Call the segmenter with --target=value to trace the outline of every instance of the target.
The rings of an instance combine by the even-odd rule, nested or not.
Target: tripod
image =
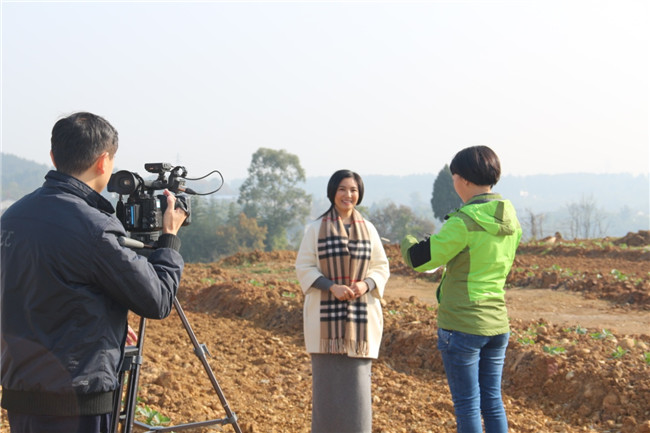
[[[142,357],[146,323],[146,319],[141,316],[138,334],[138,341],[136,346],[128,346],[125,351],[125,358],[119,376],[119,386],[114,398],[114,407],[110,433],[117,433],[121,423],[122,427],[121,433],[131,433],[134,425],[145,428],[149,432],[168,432],[208,426],[218,424],[222,425],[232,424],[235,433],[242,433],[237,421],[237,417],[231,410],[226,400],[211,368],[206,359],[207,347],[203,344],[199,344],[178,300],[174,297],[174,306],[189,336],[194,348],[194,352],[200,360],[227,415],[225,418],[195,422],[166,427],[152,426],[134,420],[136,400],[140,369],[143,361]],[[124,377],[128,375],[126,390],[124,390]],[[122,401],[123,391],[125,395],[124,403]]]

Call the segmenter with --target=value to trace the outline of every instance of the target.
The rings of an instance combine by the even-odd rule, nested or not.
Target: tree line
[[[327,209],[312,209],[312,197],[297,185],[307,179],[298,157],[283,150],[260,148],[253,154],[247,177],[239,189],[238,199],[227,200],[201,197],[192,199],[192,224],[182,229],[179,234],[183,242],[181,251],[188,262],[212,262],[235,253],[262,250],[268,251],[298,248],[302,235],[302,229],[310,215],[319,215]],[[443,221],[447,214],[462,205],[462,201],[454,190],[452,175],[447,164],[438,173],[433,183],[430,203],[433,219],[416,215],[410,207],[389,202],[368,207],[362,205],[358,206],[359,211],[375,225],[386,243],[397,243],[407,234],[413,234],[421,238],[433,234],[435,229],[434,220]],[[569,237],[601,237],[606,227],[606,221],[597,208],[594,198],[583,198],[578,202],[566,205],[569,216],[567,224]],[[542,237],[546,215],[525,209],[519,216],[527,240],[534,240]]]
[[[302,230],[312,212],[312,197],[297,185],[306,180],[305,173],[297,156],[282,150],[260,148],[253,154],[247,177],[240,187],[238,198],[230,200],[202,197],[192,198],[192,223],[179,232],[182,242],[181,252],[188,262],[211,262],[236,253],[263,250],[297,249],[302,236]],[[416,215],[410,207],[389,202],[380,206],[358,206],[359,211],[374,224],[385,241],[391,243],[397,243],[408,233],[424,236],[432,234],[435,228],[434,220]],[[434,182],[431,203],[434,216],[439,219],[462,203],[454,190],[449,168],[445,165]],[[315,210],[318,215],[327,209]]]
[[[192,223],[180,230],[179,235],[183,241],[182,252],[187,262],[211,262],[234,253],[261,250],[297,249],[301,239],[303,227],[307,220],[321,214],[330,203],[321,199],[316,201],[298,185],[306,180],[305,173],[297,156],[282,150],[260,148],[253,154],[247,177],[239,189],[238,199],[228,199],[196,196],[192,198]],[[433,183],[430,203],[432,215],[418,208],[417,214],[410,206],[388,202],[357,207],[374,224],[387,243],[397,243],[408,233],[423,237],[435,232],[435,221],[442,222],[446,214],[463,204],[455,191],[449,166],[445,165],[438,173]],[[604,237],[610,222],[608,212],[599,207],[593,196],[583,196],[580,200],[564,204],[564,215],[559,222],[556,215],[519,208],[519,218],[523,228],[525,240],[541,239],[544,235],[557,231],[560,224],[565,238],[581,238]],[[2,154],[2,198],[9,203],[30,192],[42,184],[47,167],[10,155]]]

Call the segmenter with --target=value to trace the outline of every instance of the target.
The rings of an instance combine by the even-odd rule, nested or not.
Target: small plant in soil
[[[566,329],[566,332],[569,333],[573,332],[579,335],[584,335],[587,333],[587,329],[579,325],[578,325],[574,327],[570,327]]]
[[[614,276],[616,280],[620,281],[624,281],[628,280],[628,276],[616,269],[612,269],[610,273]]]
[[[604,339],[613,338],[613,334],[609,331],[605,329],[604,328],[601,332],[597,332],[590,334],[591,337],[595,339],[604,340]]]
[[[617,346],[616,350],[612,353],[612,358],[615,359],[619,359],[629,352],[628,350],[624,349],[620,346]]]
[[[521,337],[517,338],[517,340],[520,344],[525,345],[533,345],[535,344],[535,340],[531,338],[526,336],[527,337]]]
[[[543,349],[545,353],[549,353],[551,355],[556,355],[564,353],[566,350],[565,348],[557,346],[544,346]]]
[[[145,423],[150,426],[160,426],[164,425],[169,424],[170,418],[163,415],[148,406],[144,405],[144,406],[136,406],[136,412],[141,421]]]

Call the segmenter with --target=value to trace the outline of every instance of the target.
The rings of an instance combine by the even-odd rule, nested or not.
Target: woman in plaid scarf
[[[380,300],[389,276],[389,265],[377,229],[356,210],[356,205],[361,203],[364,190],[363,181],[359,175],[349,170],[339,170],[333,174],[328,183],[327,195],[332,205],[321,217],[307,226],[296,260],[297,275],[305,296],[304,311],[304,332],[306,347],[312,361],[312,433],[370,433],[372,429],[371,373],[372,359],[377,358],[383,329],[383,319]]]

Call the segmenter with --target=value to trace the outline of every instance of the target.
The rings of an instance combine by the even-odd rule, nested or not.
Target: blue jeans
[[[507,419],[501,396],[501,381],[506,349],[509,338],[509,333],[492,336],[482,336],[469,334],[457,331],[438,329],[438,348],[441,354],[454,406],[458,433],[482,433],[481,416],[487,433],[504,433],[508,431]]]

